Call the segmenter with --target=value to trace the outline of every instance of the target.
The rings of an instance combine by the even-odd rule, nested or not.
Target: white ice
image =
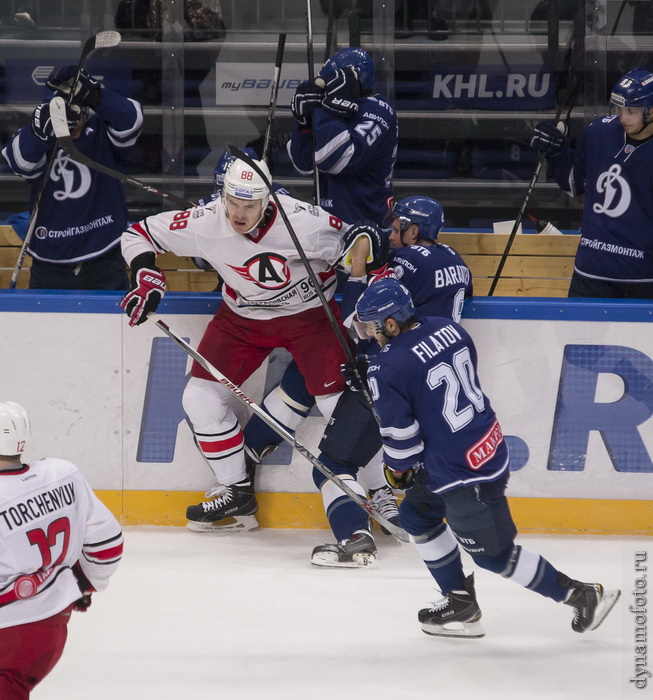
[[[400,544],[379,533],[379,566],[373,570],[324,570],[309,564],[312,547],[330,540],[328,531],[277,530],[265,529],[231,535],[197,534],[181,528],[142,527],[125,529],[126,544],[123,562],[106,593],[96,594],[90,611],[73,615],[65,655],[52,673],[31,695],[34,700],[396,700],[428,699],[457,700],[525,699],[602,700],[649,695],[653,684],[638,692],[629,681],[635,673],[633,594],[636,579],[647,573],[636,569],[636,554],[650,550],[650,539],[615,537],[519,536],[522,544],[537,551],[571,577],[622,589],[622,598],[600,629],[581,635],[571,631],[572,610],[476,568],[476,585],[486,636],[482,639],[442,639],[424,635],[417,622],[417,610],[440,597],[413,544]],[[474,570],[470,559],[465,559],[467,571]],[[653,653],[647,662],[653,671]]]

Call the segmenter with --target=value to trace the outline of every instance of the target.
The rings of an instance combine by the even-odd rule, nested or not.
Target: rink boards
[[[653,534],[653,347],[650,327],[653,311],[651,303],[481,297],[468,301],[462,321],[478,344],[480,381],[496,412],[511,449],[512,474],[509,491],[516,521],[522,531]],[[196,450],[181,405],[181,396],[190,368],[190,359],[151,323],[132,329],[119,308],[120,294],[13,291],[0,291],[2,387],[1,399],[21,402],[29,411],[35,433],[26,453],[28,457],[55,456],[76,462],[100,496],[125,524],[185,524],[184,512],[212,483],[212,475]],[[321,501],[313,486],[310,463],[284,445],[261,466],[258,476],[260,525],[273,527],[327,527]],[[219,303],[217,294],[175,293],[167,295],[159,311],[174,331],[197,346],[207,321]],[[280,351],[243,386],[248,395],[258,401],[282,374],[288,356]],[[317,413],[302,424],[296,437],[315,453],[323,422]],[[234,409],[244,419],[248,411],[234,398]]]

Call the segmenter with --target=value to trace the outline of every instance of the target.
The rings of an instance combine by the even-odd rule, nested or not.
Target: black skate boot
[[[477,603],[474,585],[474,575],[472,574],[465,579],[464,590],[455,590],[448,594],[441,600],[435,603],[431,607],[420,610],[418,614],[418,619],[425,633],[433,636],[478,638],[483,637],[485,633],[479,621],[482,615],[481,611]]]
[[[246,531],[256,528],[258,524],[255,517],[258,507],[253,486],[250,481],[244,481],[237,484],[226,486],[219,485],[208,491],[204,497],[213,499],[187,508],[186,516],[189,521],[187,527],[191,530],[200,532],[237,530]]]
[[[351,537],[336,544],[326,544],[315,547],[312,553],[311,563],[317,566],[350,568],[363,567],[374,567],[376,563],[376,548],[373,536],[366,530],[358,530]]]
[[[400,527],[399,520],[399,509],[395,498],[389,486],[383,486],[377,489],[370,490],[370,501],[373,511],[398,527]],[[392,534],[381,524],[381,531],[387,535]]]
[[[575,632],[582,633],[596,629],[602,622],[615,605],[620,596],[620,590],[606,591],[600,583],[584,583],[571,579],[564,574],[559,573],[559,582],[563,587],[568,588],[571,592],[564,604],[574,608],[574,618],[572,622],[572,628]]]

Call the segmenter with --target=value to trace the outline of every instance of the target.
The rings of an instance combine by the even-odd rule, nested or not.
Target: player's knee
[[[433,540],[442,534],[447,527],[442,520],[434,521],[432,515],[425,514],[411,502],[410,498],[404,498],[399,507],[399,517],[401,526],[406,532],[414,537],[416,541],[425,542]]]
[[[287,367],[281,379],[280,386],[283,392],[295,405],[300,406],[303,411],[307,413],[315,403],[315,398],[308,392],[304,378],[293,360]]]
[[[323,453],[320,453],[319,460],[331,471],[337,476],[341,478],[347,478],[356,479],[357,468],[341,464],[331,459]],[[321,471],[314,467],[312,474],[313,480],[316,487],[321,490],[323,486],[328,479]]]
[[[497,574],[505,576],[510,569],[510,562],[514,549],[514,544],[510,545],[497,553],[491,553],[488,555],[476,553],[470,553],[475,563],[480,567]]]
[[[194,427],[224,422],[230,411],[228,398],[220,389],[226,389],[214,381],[212,381],[192,377],[187,384],[182,397],[182,406],[189,419]]]

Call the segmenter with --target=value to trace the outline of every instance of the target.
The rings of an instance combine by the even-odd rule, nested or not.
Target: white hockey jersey
[[[0,629],[44,619],[56,614],[82,596],[72,569],[78,560],[85,575],[97,591],[105,589],[122,556],[123,540],[120,526],[108,509],[101,503],[75,465],[61,459],[48,458],[25,464],[15,470],[0,470]]]
[[[245,235],[235,232],[230,225],[221,198],[205,205],[183,211],[166,212],[152,216],[131,226],[122,236],[122,253],[129,265],[137,255],[147,252],[161,253],[170,251],[180,256],[200,257],[211,264],[224,282],[223,300],[239,316],[263,320],[296,314],[321,304],[286,226],[275,204],[271,203],[271,216],[266,217],[264,225]],[[350,226],[318,207],[285,195],[278,195],[280,202],[327,299],[334,295],[336,284],[335,265],[342,253],[342,235]]]

